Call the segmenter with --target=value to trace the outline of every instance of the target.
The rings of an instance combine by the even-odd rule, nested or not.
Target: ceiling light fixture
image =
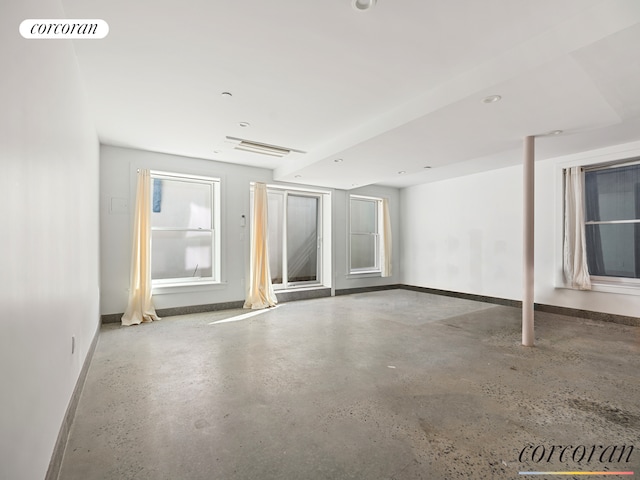
[[[301,175],[298,174],[297,176],[296,174],[294,178],[300,178],[303,176]]]
[[[356,11],[360,11],[360,12],[369,10],[375,6],[377,2],[377,0],[352,0],[352,6]]]
[[[482,99],[482,103],[487,104],[495,103],[501,100],[503,98],[499,95],[491,95]]]
[[[430,169],[433,167],[429,166],[425,166],[422,168],[426,169]]]
[[[334,159],[335,164],[336,163],[340,163],[343,162],[343,159],[341,158],[337,158],[339,159]]]
[[[225,98],[229,98],[233,96],[232,93],[228,92],[224,91],[226,92],[222,92],[221,95],[222,96]]]
[[[401,175],[406,174],[406,171],[399,171],[398,174]]]
[[[245,128],[250,126],[250,123],[246,122],[239,122],[239,126]]]
[[[563,133],[563,130],[554,130],[549,132],[548,131],[547,135],[554,136],[559,135]]]

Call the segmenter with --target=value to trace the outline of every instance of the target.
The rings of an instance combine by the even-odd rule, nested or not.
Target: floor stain
[[[569,403],[572,407],[588,413],[593,413],[603,418],[608,421],[619,425],[637,427],[635,426],[640,426],[640,416],[613,406],[584,399],[570,399]]]

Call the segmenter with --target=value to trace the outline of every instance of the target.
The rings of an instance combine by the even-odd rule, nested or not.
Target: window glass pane
[[[586,225],[588,266],[590,274],[598,276],[608,276],[634,278],[640,278],[640,224],[600,224],[598,225]]]
[[[351,270],[375,270],[379,268],[378,261],[378,240],[377,236],[378,230],[378,208],[379,202],[375,200],[351,198],[350,203],[350,217],[351,239],[350,246]]]
[[[288,282],[304,282],[317,280],[318,240],[318,197],[301,196],[289,194],[287,198],[287,274]]]
[[[351,205],[351,233],[377,233],[377,202],[373,200],[365,200],[352,198],[350,203]]]
[[[212,277],[212,246],[213,240],[211,232],[152,231],[152,279]]]
[[[161,178],[154,178],[152,192],[152,210],[151,217],[152,227],[171,228],[212,229],[212,188],[211,184]]]
[[[268,192],[268,235],[269,263],[271,278],[273,284],[282,284],[283,280],[283,257],[282,253],[283,243],[283,220],[284,194],[281,192]]]
[[[352,234],[351,239],[351,269],[370,269],[372,270],[377,268],[376,261],[376,246],[377,236],[370,234]]]
[[[603,221],[640,219],[640,165],[632,165],[623,167],[585,172],[586,221]]]

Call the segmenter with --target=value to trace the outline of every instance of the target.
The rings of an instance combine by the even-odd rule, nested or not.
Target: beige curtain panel
[[[131,260],[130,285],[128,306],[121,320],[122,324],[127,326],[159,320],[152,302],[151,287],[151,192],[151,180],[149,170],[140,170],[138,174],[134,225],[133,232],[133,242]]]
[[[565,207],[564,230],[564,259],[563,264],[565,279],[568,287],[584,290],[591,290],[591,284],[587,262],[585,225],[584,220],[584,174],[581,167],[573,167],[565,170]]]
[[[392,274],[392,265],[391,261],[392,255],[392,241],[391,224],[389,210],[388,199],[384,198],[382,201],[382,223],[381,248],[382,257],[381,260],[381,277],[390,277]]]
[[[251,247],[250,284],[244,308],[261,309],[276,306],[277,300],[272,285],[269,266],[268,247],[268,201],[266,185],[262,183],[256,183],[254,187],[253,215],[251,225]]]

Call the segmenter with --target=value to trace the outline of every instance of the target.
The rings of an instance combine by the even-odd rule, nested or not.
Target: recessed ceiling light
[[[352,6],[355,10],[360,11],[366,11],[372,8],[376,5],[377,1],[378,0],[352,0]]]
[[[214,150],[213,152],[214,154],[218,154],[222,152],[219,150]]]
[[[426,169],[430,169],[433,167],[429,166],[425,166],[422,168]]]
[[[299,175],[295,175],[294,178],[300,178],[303,176],[301,175],[297,174]]]
[[[226,91],[221,93],[221,96],[225,98],[229,98],[233,96],[232,93],[228,92],[227,93]]]
[[[482,102],[486,104],[496,103],[497,102],[501,100],[503,98],[499,95],[491,95],[482,99]]]
[[[355,183],[351,183],[353,184],[350,186],[355,187],[357,187],[359,185]]]
[[[397,173],[401,175],[406,174],[406,171],[400,171]]]
[[[246,122],[239,122],[239,126],[245,128],[245,127],[249,127],[250,125],[250,123]]]
[[[335,164],[336,163],[340,163],[343,162],[343,159],[341,158],[336,158],[338,159],[334,159]]]
[[[551,136],[559,135],[563,133],[563,130],[553,130],[546,134],[549,135],[553,135]]]

